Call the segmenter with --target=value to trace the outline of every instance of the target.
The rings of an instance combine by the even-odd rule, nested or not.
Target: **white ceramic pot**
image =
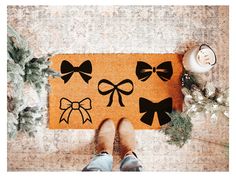
[[[206,44],[202,44],[202,45],[194,47],[185,53],[183,59],[183,65],[185,69],[192,72],[201,73],[209,71],[216,63],[216,56],[213,50]]]

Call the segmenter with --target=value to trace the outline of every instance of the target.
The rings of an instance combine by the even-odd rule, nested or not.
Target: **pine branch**
[[[24,132],[29,134],[30,136],[34,136],[34,132],[35,134],[37,131],[36,127],[37,127],[42,119],[41,108],[37,107],[27,107],[19,113],[18,118],[18,131]]]
[[[191,137],[192,125],[190,117],[182,113],[176,111],[172,111],[172,113],[168,113],[168,114],[171,118],[171,122],[169,122],[167,126],[161,129],[162,132],[169,137],[169,140],[167,141],[169,144],[173,144],[181,148],[187,141]]]
[[[38,124],[42,118],[42,106],[30,107],[32,105],[27,105],[26,99],[25,97],[33,95],[23,95],[25,87],[28,83],[36,89],[39,95],[43,88],[48,89],[49,88],[48,81],[48,76],[56,77],[60,74],[49,68],[50,63],[48,60],[48,55],[44,57],[38,58],[33,57],[33,52],[29,49],[27,44],[25,40],[14,30],[8,25],[7,44],[7,52],[8,56],[7,65],[7,72],[8,90],[7,94],[8,104],[8,137],[15,137],[18,132],[24,132],[32,136],[36,132],[36,128]]]

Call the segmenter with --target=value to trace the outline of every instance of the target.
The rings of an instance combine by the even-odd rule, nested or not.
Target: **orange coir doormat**
[[[177,54],[61,54],[56,55],[51,58],[53,69],[61,73],[61,77],[48,79],[52,89],[49,94],[49,128],[54,129],[97,129],[102,121],[107,118],[111,118],[117,124],[122,117],[128,118],[133,124],[136,129],[160,129],[161,126],[167,123],[171,120],[167,113],[173,110],[182,110],[183,97],[181,91],[181,82],[180,78],[183,72],[182,63],[182,56]]]

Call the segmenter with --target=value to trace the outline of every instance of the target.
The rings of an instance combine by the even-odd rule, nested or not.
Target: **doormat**
[[[49,96],[49,129],[97,129],[102,121],[107,118],[110,118],[117,124],[122,117],[128,118],[133,124],[135,129],[160,129],[161,126],[167,123],[171,120],[168,114],[173,110],[182,110],[183,97],[181,91],[181,76],[183,71],[182,64],[182,55],[174,54],[60,54],[54,56],[50,59],[52,63],[51,67],[55,70],[61,73],[61,77],[55,78],[49,78],[49,82],[51,89]]]

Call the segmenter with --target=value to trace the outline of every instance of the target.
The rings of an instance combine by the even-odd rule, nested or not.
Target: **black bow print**
[[[110,94],[109,102],[107,106],[110,107],[112,105],[114,92],[117,91],[118,97],[119,102],[120,106],[124,107],[124,105],[122,101],[122,97],[121,94],[128,95],[130,95],[133,91],[133,82],[131,80],[127,79],[124,80],[115,85],[116,84],[114,84],[108,80],[104,79],[103,79],[99,81],[98,86],[98,90],[100,94],[105,95]],[[103,91],[99,88],[100,84],[101,84],[104,83],[112,86],[112,88],[107,90]],[[123,85],[124,84],[130,84],[132,87],[132,89],[128,91],[120,89],[119,86]]]
[[[64,81],[64,83],[67,83],[73,74],[75,72],[79,72],[79,73],[84,81],[87,83],[88,83],[91,78],[90,74],[92,73],[92,66],[90,61],[88,60],[84,61],[79,67],[74,67],[71,63],[66,60],[63,60],[61,64],[61,73],[66,75],[61,76],[61,77]]]
[[[69,124],[69,120],[71,112],[74,110],[78,110],[80,112],[82,119],[82,121],[83,125],[86,121],[90,121],[88,122],[92,123],[92,120],[87,110],[93,109],[92,108],[91,104],[91,100],[90,98],[86,98],[78,102],[71,102],[69,99],[65,98],[61,98],[60,101],[60,107],[58,107],[62,110],[64,110],[60,118],[59,123],[63,121],[64,121],[68,124]]]
[[[173,73],[172,65],[170,61],[164,62],[160,64],[160,65],[156,67],[152,67],[148,64],[144,62],[140,61],[137,62],[136,70],[136,74],[139,80],[144,81],[145,81],[151,76],[152,72],[157,74],[159,76],[161,80],[166,81],[170,79]]]
[[[166,112],[169,112],[169,114],[172,110],[172,98],[167,98],[158,103],[154,103],[146,99],[141,97],[139,100],[140,113],[145,113],[140,120],[144,123],[151,126],[153,122],[154,114],[156,111],[158,115],[159,123],[161,125],[163,125],[171,121],[171,119],[167,114]]]

